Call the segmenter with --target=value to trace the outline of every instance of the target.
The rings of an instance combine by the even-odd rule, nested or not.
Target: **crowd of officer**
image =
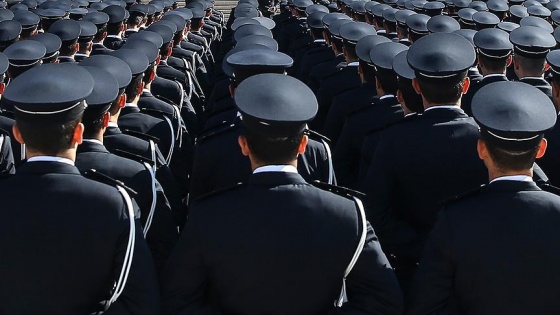
[[[239,0],[227,19],[212,0],[188,0],[183,8],[174,0],[0,0],[0,253],[0,314],[555,314],[560,307],[560,251],[560,196],[560,129],[557,118],[560,107],[560,0],[387,0],[383,1]]]

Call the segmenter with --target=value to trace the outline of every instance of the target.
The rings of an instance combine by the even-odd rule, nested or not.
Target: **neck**
[[[28,149],[30,148],[26,148],[26,156],[28,159],[33,157],[42,156],[51,156],[70,159],[70,160],[75,161],[76,155],[76,149],[74,148],[58,153],[54,155],[50,154],[45,154],[40,152],[36,152],[31,150]]]
[[[253,171],[258,168],[263,166],[272,165],[289,165],[293,166],[297,168],[297,159],[289,162],[290,163],[266,163],[258,161],[257,161],[251,156],[249,156],[251,162],[251,166],[252,170]]]
[[[483,68],[480,68],[482,75],[485,76],[495,74],[500,74],[505,75],[506,73],[506,69],[504,69],[501,71],[492,71],[482,67]]]
[[[89,137],[84,137],[85,139],[96,140],[103,142],[103,135],[106,129],[105,127],[93,135]]]
[[[491,181],[497,178],[507,176],[514,176],[519,175],[532,177],[533,175],[533,170],[532,168],[530,169],[518,171],[509,171],[499,170],[493,167],[489,168],[489,181]]]
[[[436,104],[429,102],[424,99],[423,98],[423,103],[424,109],[429,109],[427,108],[442,106],[455,106],[459,108],[460,108],[461,105],[461,101],[459,99],[459,101],[455,103],[441,104]]]

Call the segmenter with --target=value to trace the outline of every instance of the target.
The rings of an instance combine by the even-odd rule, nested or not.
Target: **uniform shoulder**
[[[137,192],[131,188],[127,186],[121,181],[114,179],[109,176],[99,172],[94,169],[83,171],[82,174],[85,178],[90,180],[102,184],[106,184],[103,186],[111,186],[115,188],[120,187],[124,189],[129,195],[133,196],[137,195]]]
[[[202,195],[198,197],[193,200],[191,205],[199,204],[200,203],[210,199],[236,190],[244,186],[245,185],[243,182],[239,182],[234,185],[229,186],[219,189],[213,191]]]
[[[341,186],[337,186],[326,183],[319,181],[312,181],[308,183],[319,189],[325,191],[327,191],[336,195],[341,196],[347,199],[354,199],[354,197],[361,199],[365,198],[366,196],[364,193],[347,188]]]
[[[228,132],[235,130],[239,127],[236,123],[228,123],[226,124],[221,124],[207,131],[201,135],[198,139],[198,143],[202,143],[209,140],[217,137]]]
[[[446,200],[442,203],[445,207],[459,203],[470,199],[473,198],[487,189],[487,185],[480,185],[480,186],[476,188],[461,194],[455,196],[451,198]]]

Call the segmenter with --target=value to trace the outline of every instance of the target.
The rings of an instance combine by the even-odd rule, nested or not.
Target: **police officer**
[[[478,191],[446,204],[426,246],[424,257],[418,270],[415,285],[415,298],[409,314],[432,314],[437,312],[471,314],[494,314],[503,312],[509,314],[546,313],[559,306],[556,292],[560,278],[557,269],[560,257],[553,247],[560,238],[557,226],[560,222],[560,197],[540,189],[531,179],[533,161],[545,153],[546,141],[543,137],[544,132],[554,126],[556,119],[554,106],[547,96],[532,86],[517,82],[496,82],[481,88],[474,97],[472,105],[473,115],[481,128],[477,148],[478,154],[488,169],[489,184]]]
[[[54,34],[61,38],[62,44],[60,50],[60,54],[58,58],[60,63],[77,63],[74,59],[74,55],[78,52],[78,40],[80,36],[81,30],[81,26],[77,21],[64,19],[66,20],[60,20],[53,23],[49,29],[49,33]]]
[[[12,82],[6,90],[3,99],[14,107],[16,118],[14,133],[18,141],[26,144],[28,161],[19,168],[17,175],[0,182],[3,205],[1,252],[10,253],[10,258],[1,262],[2,283],[0,289],[5,298],[1,307],[9,313],[41,314],[45,312],[64,314],[88,314],[106,310],[110,313],[158,314],[158,293],[154,267],[139,224],[135,223],[135,214],[130,198],[122,186],[113,187],[84,178],[74,165],[76,147],[82,140],[83,126],[80,122],[85,106],[84,99],[90,95],[93,87],[93,79],[86,70],[72,65],[43,65],[23,74]]]
[[[304,153],[307,138],[304,134],[306,124],[317,112],[317,102],[312,92],[299,80],[280,74],[260,74],[246,79],[236,90],[235,101],[243,117],[244,132],[239,138],[240,149],[250,159],[253,172],[246,185],[226,189],[201,199],[193,204],[186,228],[166,269],[163,286],[164,314],[218,310],[229,313],[260,314],[274,312],[294,314],[326,313],[337,311],[352,313],[356,310],[389,314],[400,314],[402,307],[401,295],[393,273],[373,233],[360,209],[360,201],[346,191],[335,194],[317,188],[307,183],[297,172],[296,156]],[[332,303],[346,293],[347,303]],[[226,247],[223,242],[224,237],[228,239]]]
[[[421,38],[411,45],[407,55],[408,62],[415,71],[416,77],[412,80],[416,91],[422,94],[425,111],[421,117],[387,128],[379,143],[371,165],[362,184],[361,190],[366,194],[366,209],[368,218],[379,235],[385,251],[394,258],[394,266],[404,292],[407,293],[416,264],[420,257],[424,242],[432,228],[442,201],[475,188],[484,183],[486,176],[483,164],[475,153],[465,148],[475,148],[478,137],[478,125],[459,108],[461,98],[468,88],[467,70],[475,63],[475,52],[471,43],[457,34],[435,33]]]
[[[103,144],[103,133],[109,121],[110,115],[108,111],[118,94],[118,83],[112,75],[102,69],[94,67],[84,67],[94,79],[93,91],[86,99],[88,106],[84,113],[82,121],[85,127],[83,143],[78,146],[76,160],[76,165],[81,172],[93,169],[122,182],[136,191],[134,198],[140,208],[141,216],[141,224],[157,270],[162,269],[174,246],[178,236],[173,214],[161,186],[155,177],[155,169],[153,163],[147,159],[141,163],[109,153]]]

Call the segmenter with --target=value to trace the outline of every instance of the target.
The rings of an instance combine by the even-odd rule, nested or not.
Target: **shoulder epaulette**
[[[358,191],[343,187],[333,185],[315,180],[309,183],[320,189],[328,191],[333,193],[339,195],[347,197],[354,197],[365,198],[366,194]]]
[[[243,182],[239,182],[234,185],[229,186],[215,190],[211,192],[204,194],[198,197],[193,200],[192,204],[202,201],[214,196],[227,192],[234,190],[245,185]]]
[[[198,139],[199,143],[205,140],[207,140],[221,134],[234,129],[234,128],[238,127],[238,125],[234,123],[225,123],[217,126],[202,134]]]
[[[476,188],[461,194],[457,195],[442,202],[441,204],[444,205],[458,201],[475,195],[485,190],[487,186],[488,185],[480,185],[480,186]]]
[[[156,137],[140,132],[128,129],[122,129],[121,131],[125,134],[137,137],[138,138],[148,141],[150,140],[157,144],[160,140]]]
[[[176,104],[176,103],[165,97],[159,94],[155,94],[154,96],[158,99],[160,99],[162,101],[174,106],[179,107],[180,107],[180,106]]]
[[[412,121],[413,121],[421,117],[423,115],[419,114],[415,114],[407,117],[403,117],[403,119],[400,119],[387,124],[386,127],[387,128],[397,125]]]
[[[115,149],[112,153],[116,155],[125,158],[138,162],[143,163],[147,163],[153,166],[155,162],[142,156],[125,151],[119,149]]]
[[[540,184],[538,185],[542,190],[553,194],[558,195],[560,196],[560,188],[557,187],[547,183],[543,183],[545,184]]]
[[[114,179],[106,175],[99,172],[94,169],[89,169],[91,170],[86,170],[82,175],[87,178],[93,180],[107,184],[113,186],[119,186],[125,189],[130,195],[135,196],[137,195],[137,192],[131,188],[126,186],[123,182]]]
[[[327,137],[315,131],[308,129],[307,128],[304,132],[304,134],[305,134],[312,138],[318,138],[318,139],[326,141],[327,143],[331,143],[331,140]]]
[[[141,112],[146,114],[153,115],[157,115],[158,117],[162,116],[166,116],[170,115],[170,113],[160,110],[148,108],[140,108]],[[171,115],[173,114],[172,112]]]

